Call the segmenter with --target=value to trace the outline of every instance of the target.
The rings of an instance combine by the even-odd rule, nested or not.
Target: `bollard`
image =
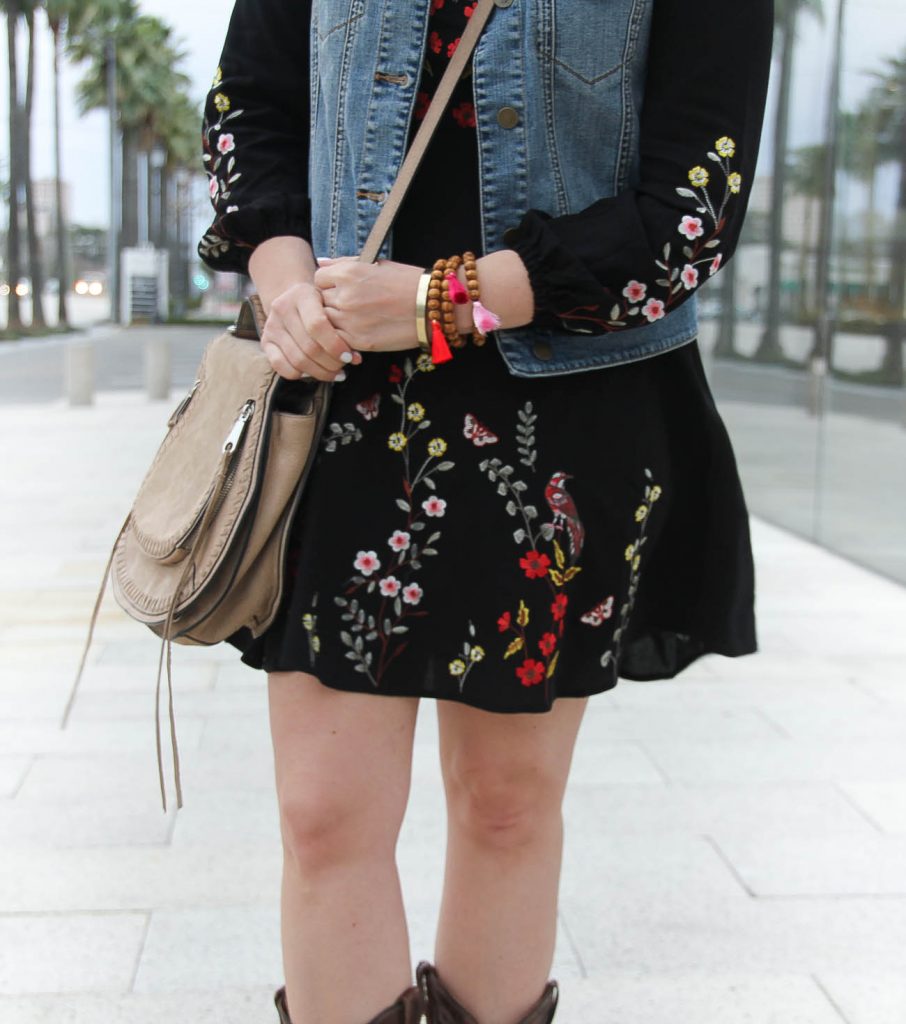
[[[94,345],[90,342],[71,342],[66,347],[66,393],[70,406],[89,406],[94,404]]]
[[[810,363],[808,383],[808,413],[812,416],[820,416],[822,409],[822,403],[828,370],[828,363],[824,357],[817,356],[812,358]]]
[[[170,398],[171,375],[171,356],[170,343],[168,339],[159,337],[153,337],[146,342],[144,351],[145,359],[145,382],[148,400],[166,400]]]

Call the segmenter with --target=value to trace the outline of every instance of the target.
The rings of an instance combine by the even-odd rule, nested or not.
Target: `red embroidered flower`
[[[535,551],[530,551],[518,562],[524,570],[527,578],[542,578],[547,575],[549,567],[551,563],[549,558],[546,554]]]
[[[447,58],[451,60],[462,37],[458,37],[447,45]]]
[[[445,5],[445,0],[432,0],[431,7],[431,13],[441,9]]]
[[[474,11],[477,6],[477,1],[476,3],[468,4],[464,7],[463,12],[466,17],[471,17]]]
[[[391,383],[398,383],[402,381],[403,375],[402,369],[397,364],[392,364],[389,371],[388,380]]]
[[[473,128],[476,124],[474,103],[464,101],[451,109],[451,114],[461,128]]]
[[[426,114],[430,103],[430,97],[427,91],[418,91],[416,99],[416,107],[414,113],[415,119],[422,120]]]
[[[497,619],[497,625],[500,632],[505,632],[510,628],[511,620],[511,615],[510,611],[506,611]]]
[[[555,597],[551,606],[551,611],[555,621],[559,621],[563,619],[565,615],[568,602],[568,598],[566,594],[558,593]]]
[[[528,687],[541,683],[544,678],[545,672],[545,667],[544,663],[533,659],[526,659],[521,666],[516,669],[516,674],[520,679],[523,686]]]
[[[557,638],[553,633],[547,631],[538,641],[538,646],[544,656],[549,656],[553,651],[556,646]]]
[[[429,37],[429,46],[435,54],[440,54],[443,44],[442,39],[438,32],[432,31]]]

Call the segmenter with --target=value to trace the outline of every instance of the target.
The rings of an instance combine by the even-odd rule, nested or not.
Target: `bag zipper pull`
[[[228,453],[236,450],[243,436],[247,423],[251,416],[254,409],[255,404],[253,400],[247,400],[225,441],[222,449],[223,453]]]

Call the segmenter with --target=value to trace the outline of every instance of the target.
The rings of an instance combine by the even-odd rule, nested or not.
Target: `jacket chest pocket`
[[[326,44],[342,43],[346,34],[345,30],[364,16],[365,0],[315,0],[313,13],[316,20],[315,25],[317,42],[320,48]]]
[[[648,13],[653,0],[551,0],[537,24],[537,48],[542,62],[551,65],[554,75],[565,84],[587,89],[607,88],[632,58],[638,33],[644,17]]]

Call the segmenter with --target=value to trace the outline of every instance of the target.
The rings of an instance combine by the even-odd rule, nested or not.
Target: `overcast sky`
[[[79,119],[71,99],[80,72],[67,66],[64,78],[64,175],[71,183],[72,216],[76,223],[102,225],[107,221],[106,130],[104,110]],[[906,51],[906,0],[848,0],[844,89],[844,104],[855,104],[871,82],[865,70],[879,66],[882,58]],[[233,0],[140,0],[143,12],[158,15],[171,24],[188,55],[183,67],[193,81],[193,97],[200,102],[207,90],[218,60]],[[834,0],[824,0],[829,12],[823,27],[813,19],[804,17],[801,28],[802,44],[797,55],[793,142],[798,145],[821,140],[824,119],[822,98],[825,94],[829,28],[835,6]],[[35,134],[34,171],[37,178],[52,175],[49,33],[39,34]],[[9,151],[6,134],[7,85],[4,74],[0,87],[0,118],[4,165]],[[761,157],[770,156],[765,146]],[[200,217],[207,216],[202,207]]]

